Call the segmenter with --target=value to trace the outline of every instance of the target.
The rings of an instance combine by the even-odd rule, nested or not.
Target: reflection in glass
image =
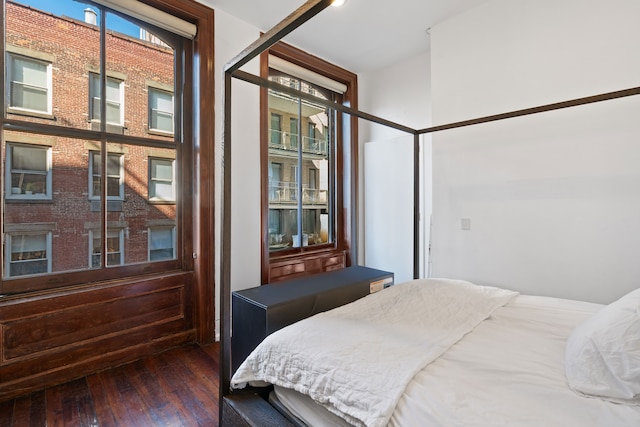
[[[3,274],[5,279],[36,274],[56,273],[174,259],[179,252],[176,200],[180,197],[176,180],[179,154],[174,131],[180,127],[174,104],[178,37],[131,19],[126,19],[95,4],[72,0],[19,0],[5,3],[5,91],[6,119],[20,121],[26,132],[2,128],[3,189]],[[101,64],[101,45],[106,61]],[[118,143],[112,142],[113,134],[118,134]]]
[[[269,209],[268,221],[269,245],[271,251],[329,243],[332,239],[329,232],[329,222],[332,221],[329,193],[330,189],[329,159],[331,155],[330,130],[332,126],[328,112],[324,106],[275,90],[269,90],[269,109],[270,113],[268,179]],[[317,88],[304,81],[270,69],[270,80],[302,91],[324,99],[333,94],[325,90]]]

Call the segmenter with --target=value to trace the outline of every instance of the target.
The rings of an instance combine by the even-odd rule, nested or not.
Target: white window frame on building
[[[110,250],[109,245],[107,245],[107,266],[115,266],[124,264],[124,228],[111,228],[107,230],[107,239],[118,237],[118,250]],[[100,251],[102,247],[102,243],[100,237],[100,233],[96,230],[89,230],[89,268],[101,268],[101,252],[95,253],[96,248]],[[118,259],[119,259],[118,263],[109,263],[110,255],[114,254],[119,254]],[[95,240],[98,240],[98,245],[95,244]],[[94,258],[97,259],[97,265],[94,261]]]
[[[52,262],[51,258],[52,250],[52,235],[51,231],[39,230],[26,231],[29,225],[25,225],[25,231],[14,231],[5,233],[5,263],[6,277],[13,277],[36,274],[43,274],[50,273],[52,268]],[[45,271],[41,271],[36,273],[18,274],[11,274],[13,265],[38,262],[42,263],[44,260],[47,266]],[[24,251],[25,240],[35,236],[40,236],[44,237],[44,241],[38,247],[26,248],[33,250]],[[14,251],[14,246],[19,245],[18,239],[23,247],[21,252]],[[13,260],[13,254],[22,254],[19,259]],[[37,257],[37,252],[44,252],[44,257]]]
[[[45,146],[7,142],[6,147],[5,191],[5,197],[9,200],[52,200],[52,150],[50,146]],[[40,150],[45,152],[44,163],[40,169],[15,168],[15,152],[21,150]],[[26,156],[32,159],[36,156]]]
[[[51,115],[52,109],[52,66],[50,62],[12,53],[7,53],[7,74],[8,108],[15,112],[35,113]],[[20,86],[24,89],[27,88],[34,91],[46,92],[46,104],[41,108],[27,108],[24,101],[20,104],[15,104],[16,96],[16,86]],[[45,86],[42,86],[42,82],[24,81],[28,79],[17,80],[18,71],[16,67],[19,62],[35,64],[45,68],[46,78]],[[24,75],[24,68],[22,74]]]
[[[156,227],[148,227],[148,261],[158,261],[172,259],[176,259],[176,231],[175,226],[160,226]],[[159,232],[168,233],[169,243],[171,244],[162,246],[167,240],[167,236],[163,236],[160,238],[154,237],[154,233],[156,237]],[[171,254],[168,258],[167,256],[155,257],[162,251],[168,251],[170,250]]]
[[[107,164],[110,157],[118,157],[119,167],[119,175],[109,174],[109,168],[107,165],[107,180],[118,178],[118,186],[119,192],[118,196],[112,195],[108,195],[109,186],[107,183],[107,200],[124,200],[124,154],[110,152],[107,156]],[[94,180],[96,177],[100,178],[102,174],[100,170],[96,171],[94,170],[95,156],[100,156],[100,153],[95,151],[89,151],[89,199],[94,200],[100,200],[99,191],[94,191]],[[100,164],[99,160],[96,164]]]
[[[107,100],[106,98],[107,107],[117,105],[118,109],[118,121],[110,120],[108,113],[106,123],[109,125],[124,126],[125,97],[124,96],[124,80],[108,76],[106,77],[107,93]],[[89,72],[89,114],[90,120],[99,122],[101,117],[100,110],[100,77],[97,73]],[[117,86],[117,94],[114,93]]]
[[[148,87],[148,103],[149,109],[148,126],[150,132],[154,132],[172,135],[174,132],[174,94],[170,91],[160,89],[153,87]],[[170,118],[165,122],[170,123],[170,127],[159,126],[160,121],[157,119],[160,117]],[[170,97],[170,103],[168,99],[165,98]],[[157,102],[161,100],[165,102]]]
[[[156,157],[149,157],[149,183],[148,185],[149,201],[154,202],[175,202],[176,198],[175,196],[176,192],[175,183],[175,159]],[[171,179],[156,176],[156,168],[154,167],[154,163],[161,163],[159,162],[168,163],[171,169]],[[159,186],[170,187],[171,189],[171,193],[168,197],[163,194],[159,195],[157,190]]]

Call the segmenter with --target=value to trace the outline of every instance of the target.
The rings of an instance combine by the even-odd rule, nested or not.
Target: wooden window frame
[[[336,178],[334,206],[335,238],[334,242],[320,247],[310,246],[274,252],[269,252],[269,180],[268,176],[270,135],[269,128],[271,117],[268,108],[268,89],[260,88],[260,131],[261,151],[260,156],[261,172],[261,276],[263,284],[270,283],[278,279],[273,271],[282,271],[283,266],[303,263],[310,264],[324,265],[324,259],[332,259],[336,257],[344,257],[343,266],[350,266],[356,259],[355,248],[355,223],[357,216],[357,183],[358,141],[357,118],[337,113],[337,147],[335,155]],[[341,83],[345,84],[347,88],[342,97],[342,104],[354,109],[358,109],[358,97],[357,76],[353,73],[285,43],[279,42],[260,55],[260,77],[267,79],[269,75],[269,55],[275,56]],[[316,272],[308,270],[301,273],[297,270],[296,276]]]

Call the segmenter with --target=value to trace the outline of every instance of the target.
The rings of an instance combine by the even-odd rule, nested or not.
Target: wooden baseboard
[[[196,333],[188,306],[191,302],[191,273],[180,273],[158,277],[138,278],[89,287],[37,295],[29,295],[0,302],[0,401],[16,397],[126,363],[196,340]]]

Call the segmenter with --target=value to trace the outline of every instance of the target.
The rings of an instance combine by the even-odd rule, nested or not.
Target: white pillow
[[[640,405],[640,287],[605,307],[575,328],[568,339],[565,355],[565,370],[569,386],[578,393],[592,397],[597,397],[619,403]]]

